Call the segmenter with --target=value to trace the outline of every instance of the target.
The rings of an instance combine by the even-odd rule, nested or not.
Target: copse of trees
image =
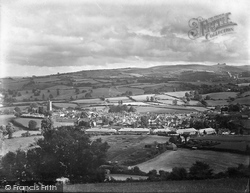
[[[6,178],[6,180],[17,181],[29,181],[33,180],[42,182],[47,181],[55,181],[56,178],[63,176],[69,178],[71,182],[81,183],[88,182],[100,182],[104,181],[105,177],[104,171],[99,169],[99,166],[103,165],[106,161],[106,153],[109,147],[107,143],[103,143],[100,138],[92,142],[91,142],[89,137],[77,127],[63,127],[56,129],[52,128],[49,130],[44,130],[44,138],[38,140],[37,142],[38,148],[34,148],[30,149],[26,152],[21,150],[7,153],[2,159],[0,173],[1,179]]]

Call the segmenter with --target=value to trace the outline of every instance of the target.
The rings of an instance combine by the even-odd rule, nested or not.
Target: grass
[[[249,105],[250,103],[250,96],[249,96],[242,98],[238,98],[233,101],[232,104],[237,104],[238,103],[242,105],[245,104],[245,105]]]
[[[9,122],[16,117],[13,115],[0,115],[0,125],[7,125],[8,123]]]
[[[211,93],[203,95],[203,97],[206,97],[208,95],[212,98],[210,99],[221,100],[225,100],[230,98],[228,97],[233,97],[234,99],[237,95],[237,92],[219,92],[215,93]]]
[[[197,111],[191,108],[187,108],[183,107],[174,108],[174,106],[170,106],[165,108],[157,107],[151,106],[153,107],[136,107],[138,113],[148,113],[146,112],[155,113],[160,113],[158,114],[163,113],[185,113]]]
[[[110,147],[107,154],[107,160],[110,161],[118,161],[118,163],[122,164],[128,161],[129,160],[144,159],[144,161],[147,157],[147,150],[144,149],[145,144],[151,144],[155,142],[156,141],[160,143],[165,143],[169,139],[168,137],[151,135],[113,135],[109,136],[96,136],[92,137],[92,141],[98,138],[101,138],[102,140],[107,142],[110,146]]]
[[[19,149],[27,150],[25,149],[29,148],[30,144],[33,144],[34,143],[36,139],[42,138],[42,136],[31,136],[29,137],[22,137],[9,139],[5,139],[4,142],[5,143],[4,148],[4,153],[8,153],[10,151],[14,152],[18,149],[21,148]]]
[[[242,179],[216,179],[210,180],[188,181],[176,181],[154,182],[145,182],[123,183],[104,183],[88,184],[84,184],[64,185],[64,192],[223,192],[227,193],[234,192],[242,192],[246,189],[247,181],[248,179],[244,178]]]
[[[41,123],[42,119],[38,119],[24,118],[17,118],[16,117],[15,122],[19,123],[25,127],[28,128],[28,125],[30,120],[35,120],[33,121],[37,122],[37,127],[40,128],[41,127]]]
[[[77,107],[77,104],[67,103],[53,103],[53,105],[57,107],[64,108],[72,107],[73,108]]]
[[[224,152],[220,152],[204,150],[198,150],[180,149],[180,148],[176,151],[167,151],[157,157],[137,165],[142,171],[147,172],[153,169],[160,170],[170,171],[175,167],[183,167],[187,169],[189,169],[192,165],[194,163],[197,161],[202,161],[210,165],[210,166],[214,171],[216,173],[221,171],[225,171],[228,167],[234,167],[239,165],[237,164],[248,164],[249,157],[247,155],[243,155]]]

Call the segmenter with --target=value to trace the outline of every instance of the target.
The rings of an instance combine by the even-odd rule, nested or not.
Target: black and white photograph
[[[81,0],[1,0],[0,5],[0,192],[129,192],[201,192],[250,193],[250,10],[250,1],[245,0]]]

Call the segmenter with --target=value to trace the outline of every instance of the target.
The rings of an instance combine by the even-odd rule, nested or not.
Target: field
[[[187,113],[197,111],[192,108],[188,108],[182,107],[174,108],[174,106],[170,106],[165,108],[161,107],[157,107],[151,106],[153,107],[136,107],[137,112],[140,113],[149,113],[147,112],[154,113]]]
[[[32,120],[36,121],[37,123],[37,128],[41,128],[41,123],[42,119],[38,119],[26,118],[18,118],[14,120],[19,123],[25,127],[28,128],[29,121]],[[72,126],[75,124],[72,122],[58,122],[54,120],[53,119],[54,123],[54,126],[57,127],[64,126],[68,126],[68,125]]]
[[[203,97],[206,97],[208,95],[212,98],[210,99],[221,100],[225,100],[230,98],[228,97],[233,97],[234,99],[237,95],[237,92],[220,92],[216,93],[211,93],[203,95]]]
[[[164,94],[171,96],[180,98],[185,96],[185,93],[188,92],[189,94],[189,91],[179,91],[175,92],[165,92]]]
[[[226,193],[235,192],[243,192],[245,191],[248,179],[239,179],[222,179],[210,180],[188,181],[177,181],[155,182],[145,182],[123,183],[104,183],[88,184],[84,184],[64,185],[64,192],[208,192],[222,192]]]
[[[107,142],[110,146],[110,147],[107,154],[107,160],[110,161],[118,161],[121,165],[121,163],[125,163],[127,160],[134,159],[139,159],[138,156],[142,158],[143,157],[147,156],[147,155],[144,148],[145,144],[151,144],[155,142],[156,141],[160,143],[165,143],[170,138],[162,136],[142,135],[112,135],[110,136],[96,136],[92,137],[92,140],[99,138],[103,139],[102,140]]]
[[[227,100],[206,100],[206,101],[209,107],[210,106],[224,105],[228,105],[228,104]]]
[[[70,107],[74,108],[78,106],[77,104],[69,103],[53,103],[54,106],[62,108],[66,108]]]
[[[20,124],[27,128],[28,128],[28,125],[30,120],[35,120],[33,121],[37,122],[37,127],[40,128],[41,127],[41,123],[42,119],[38,119],[26,118],[16,118],[15,121]]]
[[[31,145],[29,144],[33,144],[34,143],[36,139],[42,138],[42,136],[32,136],[28,137],[22,137],[9,139],[5,139],[4,142],[5,143],[3,147],[4,152],[3,152],[4,154],[9,152],[10,151],[14,152],[19,148],[25,150]]]
[[[105,104],[103,103],[105,102],[100,99],[80,99],[82,100],[78,100],[72,101],[72,103],[85,104]]]
[[[250,103],[250,96],[248,96],[243,98],[239,98],[235,99],[232,103],[231,101],[232,104],[237,104],[238,103],[242,105],[249,105]]]
[[[13,115],[0,115],[0,125],[7,125],[10,120],[15,118],[15,116]]]
[[[205,162],[210,165],[210,166],[214,171],[216,173],[221,171],[225,171],[228,167],[234,167],[239,165],[237,164],[248,164],[249,158],[248,156],[244,155],[230,153],[224,152],[220,152],[204,150],[198,150],[180,149],[180,148],[176,151],[167,151],[160,155],[154,158],[143,163],[137,165],[141,170],[147,172],[153,169],[160,170],[170,171],[175,167],[183,167],[187,169],[191,167],[193,163],[197,161],[201,161]]]

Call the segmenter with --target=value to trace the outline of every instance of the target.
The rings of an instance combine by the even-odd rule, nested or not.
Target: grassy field
[[[151,182],[117,183],[104,183],[90,184],[86,184],[64,185],[64,192],[223,192],[227,193],[234,192],[244,192],[246,188],[247,182],[248,179],[242,178],[244,179],[223,179],[192,181],[175,181],[155,182]]]
[[[13,115],[0,115],[0,125],[7,125],[9,121],[15,118],[15,116]]]
[[[43,137],[41,136],[32,136],[28,137],[22,137],[9,139],[5,139],[4,142],[5,143],[3,147],[4,151],[4,154],[9,152],[10,151],[14,152],[19,148],[25,150],[38,139]]]
[[[41,123],[42,119],[38,119],[26,118],[17,118],[14,120],[18,123],[19,123],[25,127],[28,128],[28,125],[30,120],[35,120],[33,121],[37,122],[37,127],[40,128],[41,127]]]
[[[206,100],[206,101],[209,107],[210,106],[224,105],[226,105],[230,104],[226,101],[228,100]]]
[[[247,97],[239,98],[235,99],[232,103],[231,101],[231,104],[237,104],[238,103],[242,105],[244,104],[245,105],[249,105],[250,103],[250,96],[245,96]]]
[[[167,107],[165,108],[157,107],[151,106],[153,107],[136,107],[137,111],[137,112],[142,113],[148,113],[146,112],[155,113],[185,113],[197,111],[191,108],[182,107],[174,108],[174,106]]]
[[[222,100],[229,99],[229,97],[231,97],[235,98],[237,96],[237,92],[220,92],[216,93],[211,93],[203,95],[203,97],[206,97],[208,95],[213,99],[217,100],[221,99]]]
[[[189,94],[189,91],[179,91],[175,92],[165,92],[164,94],[171,96],[180,98],[185,96],[185,93],[188,92]]]
[[[92,137],[92,140],[99,138],[103,139],[102,140],[107,142],[110,146],[110,147],[107,154],[107,160],[110,161],[117,161],[120,163],[124,163],[128,160],[132,159],[136,159],[139,157],[143,157],[147,156],[147,153],[144,148],[145,144],[151,144],[155,142],[156,141],[160,143],[165,143],[169,139],[168,137],[151,135],[112,135],[110,136],[96,136]]]
[[[205,162],[210,165],[210,166],[215,172],[216,173],[221,171],[225,171],[228,167],[234,167],[239,165],[237,164],[248,164],[249,157],[245,155],[236,154],[224,152],[220,152],[204,150],[198,150],[180,149],[180,148],[176,151],[167,151],[157,157],[140,164],[137,165],[141,170],[147,172],[153,169],[160,170],[170,171],[175,167],[183,167],[187,169],[191,167],[193,163],[197,161],[201,161]]]
[[[69,103],[53,103],[54,106],[62,108],[66,108],[70,107],[74,108],[78,106],[77,104]]]
[[[78,100],[72,101],[73,103],[84,104],[105,104],[103,103],[105,102],[100,99],[80,99],[82,100]]]

